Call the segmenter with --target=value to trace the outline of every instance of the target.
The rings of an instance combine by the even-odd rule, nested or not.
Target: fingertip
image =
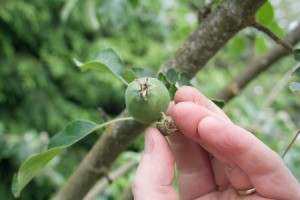
[[[149,153],[157,155],[165,156],[166,155],[170,157],[171,157],[171,153],[172,154],[167,140],[157,128],[151,126],[147,128],[145,132],[145,150],[144,148],[145,153]]]
[[[134,195],[135,199],[144,199],[145,196],[149,197],[153,197],[153,199],[171,199],[167,197],[176,195],[172,186],[174,178],[174,158],[170,149],[167,141],[157,129],[153,127],[148,127],[145,131],[145,150],[142,156],[139,166],[137,170],[132,184],[132,188]],[[156,191],[155,188],[162,188],[166,188],[165,192]]]
[[[223,110],[219,108],[216,104],[209,99],[199,91],[195,88],[190,86],[184,86],[180,88],[179,88],[175,95],[174,100],[176,104],[180,103],[181,102],[192,102],[202,106],[209,110],[213,112],[222,118],[227,120],[230,121],[230,120]]]
[[[176,104],[180,102],[187,101],[191,101],[195,95],[196,95],[201,92],[198,91],[198,90],[193,87],[189,86],[183,86],[179,88],[175,94],[174,99],[174,100]]]
[[[172,100],[169,104],[168,108],[166,112],[166,114],[170,116],[172,112],[173,107],[175,106],[175,102],[173,101]]]
[[[214,133],[216,128],[217,128],[220,122],[220,118],[218,118],[214,116],[207,116],[205,117],[199,122],[198,127],[198,132],[201,133],[199,132],[208,133]],[[206,131],[203,131],[204,130]]]
[[[213,115],[213,113],[205,108],[201,106],[191,102],[180,102],[173,107],[171,115],[176,125],[181,131],[184,134],[188,137],[194,139],[198,137],[197,131],[200,120],[204,117],[208,115]]]

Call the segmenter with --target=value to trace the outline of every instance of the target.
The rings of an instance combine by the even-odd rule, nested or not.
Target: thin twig
[[[129,162],[112,172],[109,176],[110,178],[110,181],[108,181],[107,179],[103,179],[96,184],[88,193],[85,197],[84,200],[90,200],[94,198],[100,193],[112,182],[109,182],[114,180],[128,172],[129,170],[136,166],[137,162],[136,160],[130,160]]]
[[[284,89],[291,79],[292,77],[291,75],[293,71],[295,71],[299,65],[297,64],[295,65],[287,71],[285,75],[278,81],[277,82],[268,95],[265,99],[265,100],[261,107],[261,110],[264,110],[270,106],[276,98],[277,95]]]
[[[279,44],[286,48],[290,51],[293,52],[293,46],[292,46],[274,34],[271,30],[255,21],[251,24],[251,26],[264,33],[268,36],[274,41],[278,44]]]
[[[284,158],[286,154],[289,150],[299,135],[300,133],[300,128],[293,138],[289,145],[286,149],[282,156],[282,160]]]

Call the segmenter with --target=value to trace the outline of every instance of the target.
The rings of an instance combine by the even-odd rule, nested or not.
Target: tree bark
[[[229,0],[223,2],[218,9],[211,13],[201,22],[200,27],[191,33],[189,37],[171,59],[162,66],[162,71],[166,71],[170,68],[172,68],[179,72],[186,72],[191,79],[199,70],[203,68],[208,61],[217,53],[219,49],[223,47],[226,42],[234,36],[237,32],[250,25],[255,21],[255,13],[263,3],[267,2],[264,0],[242,0]]]
[[[217,94],[216,98],[226,101],[230,100],[238,94],[244,87],[261,73],[267,69],[272,66],[272,64],[276,62],[285,56],[290,54],[290,50],[278,44],[277,44],[268,51],[262,56],[256,59],[252,62],[240,73],[225,87]],[[286,41],[291,45],[297,44],[300,40],[300,26],[299,26],[293,30],[289,33],[288,33],[284,39]]]
[[[201,26],[196,29],[177,52],[166,64],[162,66],[161,70],[166,71],[169,67],[181,72],[186,71],[190,77],[193,77],[221,47],[223,47],[230,38],[239,31],[253,22],[255,13],[267,0],[226,0],[221,3],[219,8],[214,11],[202,21]],[[133,121],[121,122],[117,124],[109,126],[85,158],[80,164],[63,188],[59,192],[56,199],[63,200],[78,200],[82,199],[96,182],[104,173],[96,174],[97,169],[108,169],[115,160],[131,143],[145,128],[146,126]],[[126,110],[122,115],[126,115]]]

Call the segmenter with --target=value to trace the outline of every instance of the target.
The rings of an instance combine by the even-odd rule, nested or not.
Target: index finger
[[[193,102],[202,106],[213,112],[222,118],[226,120],[230,120],[223,110],[221,109],[215,104],[201,93],[195,88],[193,87],[188,86],[184,86],[180,88],[179,88],[175,95],[174,99],[175,103],[184,102]]]
[[[172,116],[177,126],[181,131],[185,135],[198,143],[215,156],[215,158],[228,165],[236,165],[242,169],[248,176],[259,194],[266,197],[278,199],[297,199],[300,195],[298,182],[288,169],[287,169],[282,160],[278,155],[249,132],[218,116],[211,114],[207,115],[206,108],[191,102],[183,102],[175,105],[172,111]]]

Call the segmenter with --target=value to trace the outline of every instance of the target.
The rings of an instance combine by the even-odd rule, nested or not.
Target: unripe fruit
[[[161,112],[166,112],[170,101],[170,96],[168,90],[162,82],[155,78],[148,77],[144,77],[135,80],[130,83],[127,88],[125,95],[126,106],[130,115],[136,120],[143,123],[151,123],[157,120],[161,117]]]

